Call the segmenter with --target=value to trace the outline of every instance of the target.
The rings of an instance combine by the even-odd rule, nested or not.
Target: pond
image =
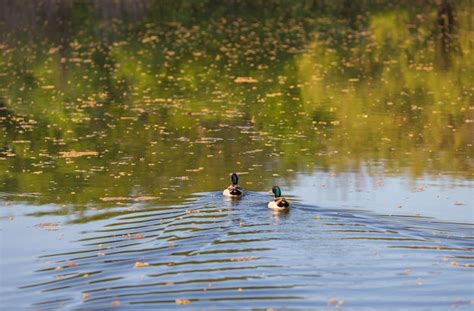
[[[204,309],[241,308],[365,308],[426,309],[471,308],[474,303],[474,172],[473,168],[474,118],[474,36],[471,1],[374,1],[230,1],[225,4],[212,1],[48,1],[17,7],[0,2],[0,162],[0,302],[5,308],[75,309],[183,307]],[[267,209],[273,185],[279,185],[293,206],[288,214],[276,214]],[[227,200],[221,195],[233,172],[239,174],[240,184],[248,193],[240,200]]]

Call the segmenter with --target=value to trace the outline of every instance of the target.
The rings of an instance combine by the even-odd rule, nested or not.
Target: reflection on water
[[[455,304],[468,308],[472,293],[473,241],[473,224],[440,222],[430,218],[375,214],[347,209],[329,209],[295,203],[290,213],[282,215],[272,213],[264,204],[271,196],[252,192],[243,201],[225,201],[219,193],[204,193],[194,201],[184,205],[133,211],[124,216],[112,218],[101,227],[81,232],[65,251],[55,253],[47,252],[40,256],[34,275],[14,294],[6,296],[6,307],[18,304],[18,297],[28,295],[34,308],[78,307],[85,308],[105,308],[118,304],[139,309],[148,304],[170,306],[187,302],[198,308],[244,307],[310,307],[331,305],[384,307],[389,303],[393,306],[415,308],[419,306],[444,309]],[[382,300],[379,288],[384,288]]]
[[[101,308],[120,304],[139,309],[148,304],[189,304],[203,308],[222,307],[314,306],[429,307],[468,306],[472,289],[472,224],[472,196],[474,39],[471,1],[371,1],[230,1],[224,5],[212,0],[196,1],[108,1],[47,0],[19,5],[0,0],[0,180],[1,288],[5,306]],[[276,215],[264,208],[270,197],[254,192],[241,201],[226,201],[214,192],[227,186],[230,172],[238,172],[243,187],[252,191],[266,191],[276,182],[292,195],[295,208],[287,215]],[[403,197],[408,192],[400,188],[400,180],[413,182],[416,199]],[[371,196],[364,185],[374,183],[385,191]],[[307,178],[311,173],[328,179],[324,184]],[[453,191],[451,196],[437,190],[441,183]],[[344,200],[325,200],[335,194]],[[356,176],[352,185],[346,176]]]
[[[429,176],[421,177],[415,180],[402,176],[394,176],[377,174],[371,177],[367,167],[361,167],[359,172],[345,172],[336,174],[317,171],[309,175],[305,174],[297,177],[293,185],[286,192],[301,199],[303,203],[311,205],[316,204],[320,206],[341,207],[360,210],[369,210],[381,214],[421,215],[446,221],[455,222],[465,222],[474,223],[474,210],[473,193],[474,183],[470,180],[459,180],[455,182],[450,178],[445,176],[439,176],[436,180]]]
[[[130,8],[123,4],[116,12],[112,4],[91,6],[70,1],[61,9],[43,4],[38,10],[50,9],[55,21],[35,26],[33,37],[17,34],[18,27],[29,27],[27,18],[6,21],[0,58],[0,191],[14,196],[26,193],[39,194],[25,199],[31,202],[73,204],[77,211],[84,211],[89,203],[109,205],[152,199],[177,202],[190,193],[220,189],[230,171],[245,173],[245,187],[259,191],[270,185],[276,175],[290,182],[298,173],[319,170],[339,172],[358,170],[362,165],[382,174],[408,174],[413,177],[446,175],[453,179],[472,179],[473,131],[472,89],[473,65],[471,17],[468,2],[462,0],[449,10],[455,10],[456,28],[441,27],[435,18],[446,9],[433,5],[400,5],[395,7],[339,4],[306,7],[296,4],[285,11],[276,2],[257,15],[247,2],[235,2],[235,14],[226,15],[228,8],[208,3],[181,14],[162,14],[162,10],[177,11],[174,5],[155,7],[148,0]],[[71,26],[63,33],[53,24],[62,19]],[[10,13],[29,16],[26,6]],[[128,11],[127,18],[106,19]],[[445,45],[450,37],[450,49],[441,47],[440,35]]]

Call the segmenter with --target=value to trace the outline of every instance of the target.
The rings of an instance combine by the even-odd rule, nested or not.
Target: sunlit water
[[[133,206],[127,214],[91,225],[76,225],[74,230],[61,223],[57,232],[47,232],[50,236],[45,238],[41,232],[30,235],[39,228],[27,228],[28,236],[12,240],[4,238],[3,251],[9,253],[30,253],[17,250],[18,244],[28,239],[35,244],[59,239],[52,248],[46,245],[40,246],[41,252],[35,254],[34,264],[28,263],[26,267],[34,267],[34,271],[23,270],[21,263],[30,262],[32,258],[17,258],[18,262],[6,271],[6,282],[18,285],[19,289],[7,288],[3,297],[3,307],[32,306],[39,309],[63,307],[78,308],[105,308],[117,305],[140,309],[156,305],[169,307],[183,302],[197,308],[250,307],[311,307],[324,306],[365,307],[377,308],[389,305],[399,308],[424,308],[444,310],[449,307],[471,307],[473,285],[472,281],[474,260],[473,224],[442,221],[427,217],[380,214],[356,209],[330,208],[301,204],[294,198],[293,209],[287,214],[276,214],[266,208],[266,202],[271,198],[268,194],[251,192],[240,201],[228,201],[218,192],[200,193],[186,204],[143,209],[140,205]],[[4,231],[15,232],[15,221],[4,223]]]
[[[213,1],[73,1],[44,0],[16,6],[0,0],[0,308],[79,309],[166,307],[181,305],[200,309],[294,307],[428,309],[471,308],[474,302],[473,233],[474,216],[473,171],[474,95],[474,37],[471,1],[370,1],[235,1],[229,6]],[[266,208],[270,187],[278,183],[294,204],[289,214],[275,215]],[[234,171],[250,194],[239,201],[226,201],[220,194]]]

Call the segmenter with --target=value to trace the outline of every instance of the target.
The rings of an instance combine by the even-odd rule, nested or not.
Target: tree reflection
[[[36,199],[41,202],[73,203],[81,207],[91,202],[108,205],[117,203],[112,198],[175,200],[195,192],[220,189],[230,171],[246,171],[247,188],[261,190],[272,182],[274,175],[291,182],[298,172],[357,170],[364,166],[398,174],[407,168],[413,177],[447,175],[453,178],[472,178],[472,92],[470,85],[473,74],[472,31],[469,27],[469,3],[445,0],[427,7],[420,1],[388,6],[385,0],[376,5],[350,1],[316,1],[293,4],[283,1],[233,1],[231,6],[223,6],[215,1],[175,1],[164,4],[144,1],[59,2],[42,1],[39,8],[30,4],[20,7],[4,1],[0,3],[11,16],[5,20],[0,60],[1,99],[0,106],[0,191],[13,195],[20,193],[41,193]],[[18,34],[18,29],[31,29],[31,33]],[[37,12],[37,19],[24,18]]]

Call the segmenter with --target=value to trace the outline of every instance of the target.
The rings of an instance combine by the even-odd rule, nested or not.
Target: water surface
[[[473,307],[472,226],[474,222],[473,175],[474,74],[472,12],[471,1],[398,1],[356,2],[346,1],[233,1],[225,6],[213,1],[160,3],[152,1],[47,1],[16,6],[0,2],[0,175],[1,300],[6,307],[60,308],[154,307],[180,304],[197,308],[268,307],[428,308]],[[273,215],[265,206],[270,197],[266,191],[278,183],[295,205],[288,215]],[[219,196],[233,171],[239,174],[242,186],[251,192],[243,201],[229,202]]]
[[[240,201],[227,201],[218,193],[203,193],[187,204],[143,209],[139,207],[123,216],[116,217],[97,225],[76,228],[73,240],[62,250],[42,252],[34,262],[35,271],[26,273],[8,272],[6,276],[21,282],[20,289],[7,293],[3,305],[7,307],[17,306],[22,297],[28,292],[28,304],[40,309],[63,307],[78,308],[107,308],[115,304],[138,309],[154,306],[171,307],[177,303],[186,302],[197,308],[253,307],[297,307],[336,306],[381,308],[388,304],[402,308],[426,308],[443,310],[451,306],[469,307],[472,296],[473,238],[473,224],[445,222],[423,216],[379,215],[366,211],[338,208],[332,209],[295,203],[289,214],[276,214],[265,208],[270,196],[264,193],[251,193]],[[10,251],[14,243],[6,241],[6,250]],[[61,224],[55,239],[63,230]]]

